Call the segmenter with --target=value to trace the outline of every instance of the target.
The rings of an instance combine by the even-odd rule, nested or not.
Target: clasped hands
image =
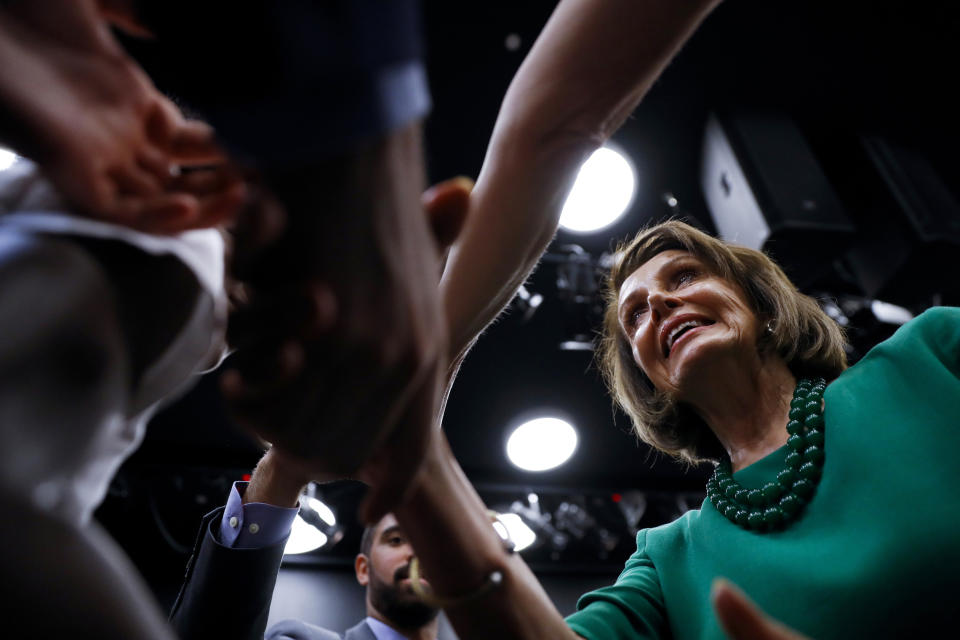
[[[286,473],[309,482],[351,477],[371,485],[360,516],[372,521],[398,504],[416,476],[436,430],[438,400],[447,369],[447,329],[437,287],[443,256],[463,226],[469,201],[470,181],[461,179],[444,182],[421,195],[399,167],[360,179],[372,184],[330,185],[336,181],[357,178],[340,174],[326,180],[316,178],[316,171],[339,170],[330,166],[269,177],[270,192],[251,187],[251,205],[238,216],[232,266],[242,285],[242,301],[232,314],[228,334],[236,353],[220,381],[236,421],[282,454]]]

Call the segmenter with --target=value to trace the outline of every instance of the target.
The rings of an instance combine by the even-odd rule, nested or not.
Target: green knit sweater
[[[960,308],[933,308],[907,324],[828,386],[825,393],[825,462],[821,484],[800,519],[779,533],[755,533],[737,527],[716,511],[709,501],[668,525],[638,532],[638,547],[614,585],[583,595],[568,623],[575,632],[590,640],[649,638],[724,638],[708,599],[712,579],[721,575],[735,582],[769,614],[813,638],[914,637],[925,631],[942,628],[950,637],[960,633],[960,333]],[[787,451],[785,446],[734,475],[747,488],[762,487],[782,468]]]

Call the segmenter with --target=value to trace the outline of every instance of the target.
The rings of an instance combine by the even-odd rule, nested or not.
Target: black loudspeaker
[[[960,298],[960,281],[957,277],[960,254],[960,203],[923,152],[877,136],[863,136],[861,142],[865,164],[871,169],[874,193],[872,209],[860,216],[858,239],[847,255],[846,263],[866,295],[912,308],[921,309],[934,304],[956,304]]]
[[[855,229],[809,146],[795,123],[785,116],[769,114],[714,114],[709,117],[705,131],[702,155],[701,185],[718,234],[722,239],[768,252],[780,265],[801,289],[829,271],[834,260],[841,256],[850,243]]]

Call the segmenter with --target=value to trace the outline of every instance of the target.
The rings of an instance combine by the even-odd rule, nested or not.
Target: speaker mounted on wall
[[[834,259],[841,256],[852,240],[855,228],[797,125],[785,115],[765,113],[711,114],[706,125],[702,151],[701,186],[718,234],[722,239],[767,252],[780,264],[795,283],[802,288],[813,283],[831,268]]]

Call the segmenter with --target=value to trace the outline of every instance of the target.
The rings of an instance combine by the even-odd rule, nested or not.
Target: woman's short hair
[[[614,399],[630,418],[640,439],[657,449],[691,464],[719,459],[725,454],[718,440],[697,414],[667,394],[657,389],[634,361],[631,346],[621,330],[618,317],[619,290],[625,280],[638,268],[656,255],[668,250],[686,251],[696,256],[717,275],[740,287],[754,312],[768,329],[761,333],[758,348],[761,352],[778,354],[796,377],[822,376],[829,381],[835,378],[846,368],[845,339],[842,329],[823,311],[815,300],[799,292],[778,265],[762,252],[718,240],[681,221],[668,221],[643,230],[619,247],[606,286],[606,309],[599,353],[600,367]]]

